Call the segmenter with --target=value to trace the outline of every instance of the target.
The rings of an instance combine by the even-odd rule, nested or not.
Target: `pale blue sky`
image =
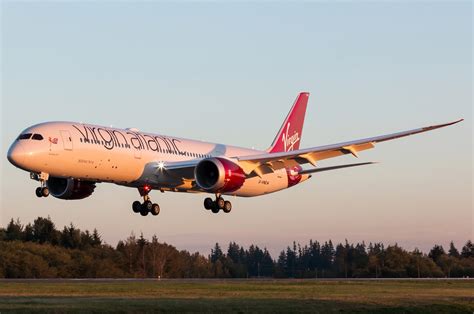
[[[267,247],[274,253],[294,240],[305,242],[310,239],[397,242],[406,247],[427,249],[435,243],[447,244],[452,239],[459,245],[472,236],[472,2],[466,2],[316,3],[136,3],[90,2],[85,4],[60,2],[41,3],[2,1],[2,34],[1,220],[3,226],[12,216],[28,222],[39,216],[50,216],[60,227],[71,222],[82,228],[98,228],[109,243],[125,238],[132,230],[150,237],[153,233],[182,249],[208,251],[217,240],[226,246],[231,239],[243,244],[255,243]],[[465,123],[449,128],[381,145],[360,155],[362,161],[381,161],[378,165],[319,174],[296,188],[261,198],[233,199],[234,209],[231,215],[214,215],[201,208],[204,196],[154,192],[151,197],[163,207],[160,216],[144,218],[131,212],[130,203],[139,197],[136,190],[105,184],[99,186],[93,196],[81,202],[67,202],[51,198],[38,200],[34,195],[35,182],[6,161],[6,149],[21,130],[35,123],[51,120],[69,120],[124,127],[135,127],[147,131],[265,149],[269,145],[299,91],[311,92],[302,145],[306,147],[377,135],[463,118]],[[351,156],[324,161],[324,165],[352,162]]]

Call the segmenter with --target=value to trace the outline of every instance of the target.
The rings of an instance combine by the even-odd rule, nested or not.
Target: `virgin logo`
[[[293,135],[289,136],[290,123],[288,123],[286,130],[286,134],[285,132],[282,136],[282,140],[285,148],[285,151],[290,151],[294,150],[294,145],[300,141],[299,134],[299,133],[295,131]]]
[[[58,138],[53,138],[49,137],[49,142],[53,144],[58,144]]]

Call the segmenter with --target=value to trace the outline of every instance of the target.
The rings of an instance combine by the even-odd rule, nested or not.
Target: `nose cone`
[[[7,157],[10,162],[11,163],[15,166],[21,168],[23,168],[25,164],[26,158],[26,151],[22,146],[21,142],[16,141],[16,142],[12,144],[8,152]]]

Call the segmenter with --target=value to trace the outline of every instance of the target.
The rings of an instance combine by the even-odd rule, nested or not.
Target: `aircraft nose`
[[[8,160],[15,166],[20,167],[25,164],[26,156],[26,151],[22,146],[22,144],[17,141],[17,142],[13,143],[10,148],[7,155]]]

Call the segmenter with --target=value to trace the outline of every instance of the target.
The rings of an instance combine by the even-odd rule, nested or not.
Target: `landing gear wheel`
[[[216,201],[217,208],[220,209],[224,209],[225,205],[225,201],[222,197],[218,197]]]
[[[42,188],[41,189],[41,193],[43,197],[48,197],[50,193],[49,190],[49,188],[48,187],[44,187]]]
[[[36,196],[40,198],[43,197],[48,197],[50,193],[48,188],[46,187],[38,187],[35,191]]]
[[[143,208],[142,209],[140,212],[140,215],[143,216],[147,216],[149,212],[149,211]]]
[[[224,206],[223,211],[226,213],[230,213],[232,209],[232,205],[231,202],[227,201],[226,200]]]
[[[215,206],[210,210],[215,214],[219,213],[220,210],[221,209],[216,206]]]
[[[206,210],[211,210],[214,206],[214,201],[210,198],[206,198],[204,201],[204,206]]]
[[[136,201],[132,203],[132,209],[134,213],[139,213],[141,210],[141,203],[138,201]]]
[[[160,208],[158,204],[153,204],[152,207],[151,211],[150,211],[153,216],[157,216],[160,212]]]
[[[143,204],[143,208],[142,209],[148,212],[150,212],[152,210],[153,204],[152,202],[148,200],[149,201],[145,201]]]

